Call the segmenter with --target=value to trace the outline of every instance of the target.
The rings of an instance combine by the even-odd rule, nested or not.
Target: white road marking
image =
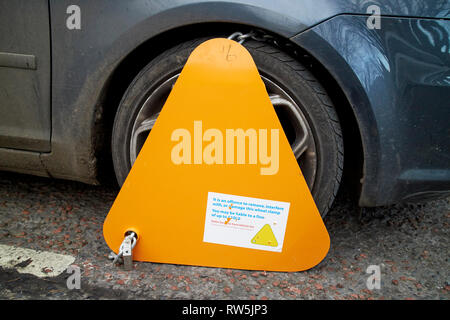
[[[10,269],[12,268],[16,270],[20,273],[25,273],[32,274],[39,277],[52,277],[57,276],[66,270],[68,266],[72,264],[75,260],[75,257],[68,255],[59,254],[45,251],[40,251],[12,246],[4,245],[0,244],[0,267],[6,269]]]

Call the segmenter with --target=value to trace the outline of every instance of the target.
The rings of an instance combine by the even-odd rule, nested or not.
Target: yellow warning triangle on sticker
[[[139,238],[133,252],[133,260],[166,263],[272,271],[301,271],[317,265],[327,254],[330,243],[329,236],[287,139],[250,53],[239,43],[226,39],[212,39],[203,43],[193,51],[175,84],[159,116],[104,222],[103,230],[105,241],[112,250],[117,253],[127,231],[134,231]],[[263,227],[256,238],[255,232],[269,222],[272,227]],[[255,241],[265,246],[254,245],[251,241],[255,236]]]
[[[254,237],[251,241],[254,244],[276,247],[278,246],[278,243],[269,224],[265,224],[261,229]]]

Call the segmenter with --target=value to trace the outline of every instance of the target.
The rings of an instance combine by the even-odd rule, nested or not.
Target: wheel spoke
[[[137,157],[138,149],[140,150],[141,149],[137,147],[139,143],[139,139],[141,135],[150,131],[153,127],[159,114],[159,112],[151,117],[146,119],[139,124],[133,133],[131,138],[130,145],[130,159],[132,163],[131,164],[133,165]]]
[[[304,119],[297,107],[293,103],[286,99],[285,99],[278,95],[271,95],[270,98],[272,103],[275,108],[284,108],[290,115],[296,119],[295,131],[296,137],[294,141],[291,146],[294,154],[297,159],[308,149],[308,147],[310,136]]]

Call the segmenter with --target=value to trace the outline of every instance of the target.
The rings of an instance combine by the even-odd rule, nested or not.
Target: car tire
[[[318,208],[323,216],[329,211],[340,185],[343,167],[343,143],[340,125],[333,103],[317,79],[298,61],[278,48],[266,43],[251,40],[243,43],[251,54],[260,73],[264,78],[286,94],[299,110],[308,125],[308,130],[314,143],[314,151],[307,155],[314,158],[314,162],[309,162],[303,166],[314,165],[314,177],[307,181]],[[114,120],[111,145],[114,168],[118,183],[122,185],[125,180],[132,165],[130,158],[130,147],[133,128],[135,121],[147,98],[163,83],[180,72],[192,51],[208,38],[202,38],[183,43],[166,51],[151,61],[135,78],[129,86],[120,103]],[[303,172],[302,161],[302,154],[299,158],[299,164]]]

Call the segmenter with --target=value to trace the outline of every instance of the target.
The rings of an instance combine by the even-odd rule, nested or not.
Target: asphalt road
[[[331,237],[332,246],[325,260],[312,270],[294,273],[262,272],[149,263],[135,263],[133,271],[125,272],[121,267],[113,266],[107,258],[109,251],[102,237],[102,223],[119,190],[112,186],[91,186],[78,183],[0,172],[0,248],[24,248],[61,254],[74,259],[73,265],[78,266],[81,273],[80,289],[69,289],[66,282],[70,274],[65,271],[55,277],[44,265],[36,265],[48,276],[43,277],[22,273],[33,260],[17,256],[19,262],[12,267],[0,267],[0,299],[265,299],[450,299],[449,254],[449,236],[450,198],[418,204],[400,205],[361,211],[342,190],[332,210],[324,220]],[[370,275],[366,272],[369,265],[380,269],[380,289],[367,287],[367,280]],[[4,249],[0,253],[0,261],[5,255]]]

